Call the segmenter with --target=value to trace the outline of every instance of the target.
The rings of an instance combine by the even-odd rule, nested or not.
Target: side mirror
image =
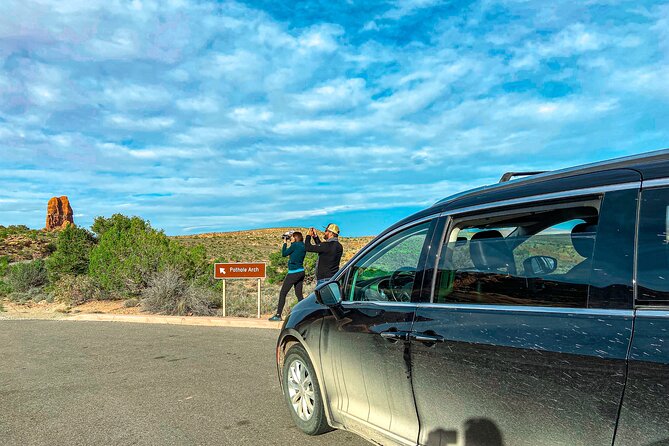
[[[341,302],[341,294],[339,286],[337,282],[330,282],[320,287],[315,290],[316,300],[320,303],[326,306],[331,307],[335,306]]]
[[[526,276],[535,277],[539,277],[544,276],[553,272],[557,269],[558,263],[556,258],[548,256],[533,256],[524,260],[523,263],[524,271]]]

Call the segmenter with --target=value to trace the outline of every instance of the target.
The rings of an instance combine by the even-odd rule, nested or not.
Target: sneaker
[[[278,321],[282,321],[282,319],[279,315],[275,315],[270,318],[269,317],[269,321],[277,322]]]

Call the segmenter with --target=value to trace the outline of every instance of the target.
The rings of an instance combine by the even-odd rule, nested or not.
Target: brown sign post
[[[261,279],[266,278],[266,263],[257,262],[255,263],[216,263],[214,266],[214,279],[222,279],[223,297],[223,316],[226,317],[226,279],[257,279],[257,300],[258,306],[257,313],[257,317],[260,318],[261,294]]]

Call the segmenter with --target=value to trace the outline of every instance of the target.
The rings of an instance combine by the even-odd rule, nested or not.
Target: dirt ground
[[[0,312],[0,319],[59,319],[63,318],[68,314],[88,313],[89,314],[140,314],[142,310],[138,307],[125,308],[123,304],[125,302],[121,300],[107,301],[94,301],[70,308],[63,304],[57,303],[50,303],[43,301],[36,303],[30,301],[24,304],[20,304],[6,300],[0,301],[6,312]]]

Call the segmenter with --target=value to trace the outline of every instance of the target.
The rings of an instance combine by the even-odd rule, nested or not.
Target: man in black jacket
[[[343,252],[343,248],[338,239],[340,230],[336,224],[329,224],[324,233],[324,242],[321,241],[313,228],[310,228],[305,243],[306,252],[314,252],[318,253],[318,259],[316,269],[317,286],[329,281],[339,269],[341,259]]]

